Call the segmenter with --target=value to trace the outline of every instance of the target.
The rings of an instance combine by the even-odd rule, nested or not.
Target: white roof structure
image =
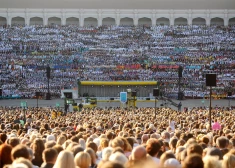
[[[235,9],[235,4],[234,0],[0,0],[1,8],[57,8],[55,9],[62,8],[75,8],[82,9],[80,8],[87,9]]]

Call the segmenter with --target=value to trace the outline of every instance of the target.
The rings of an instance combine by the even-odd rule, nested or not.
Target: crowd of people
[[[155,108],[133,108],[129,109],[121,108],[104,108],[84,109],[80,112],[70,113],[53,118],[50,113],[58,111],[54,108],[42,108],[36,109],[31,107],[25,111],[18,107],[0,107],[0,168],[76,168],[146,168],[231,168],[235,167],[235,137],[234,110],[223,107],[217,107],[212,109],[212,126],[210,127],[208,116],[208,110],[202,107],[194,108],[187,112],[181,112],[173,110],[169,108],[157,108],[157,114],[155,118]]]
[[[13,96],[17,95],[21,97],[28,98],[33,96],[35,92],[47,93],[47,85],[46,68],[49,64],[51,68],[50,91],[53,97],[60,97],[60,90],[64,88],[77,88],[77,79],[92,81],[123,81],[127,80],[144,81],[160,81],[166,94],[173,94],[178,92],[178,67],[183,66],[183,76],[181,80],[182,89],[186,96],[196,96],[201,97],[206,94],[205,81],[205,74],[212,72],[217,74],[217,89],[214,91],[218,94],[225,93],[234,86],[235,34],[235,26],[230,26],[226,27],[213,25],[211,26],[200,25],[184,26],[180,25],[176,26],[158,25],[154,27],[142,26],[137,27],[125,26],[79,27],[75,26],[38,26],[24,26],[0,27],[0,57],[1,85],[3,92],[3,96]]]
[[[107,26],[95,27],[59,26],[55,25],[47,26],[24,26],[0,27],[0,79],[3,97],[11,97],[18,96],[31,99],[38,92],[47,93],[48,75],[51,96],[60,97],[61,89],[77,87],[77,78],[81,81],[159,81],[166,95],[178,93],[179,67],[184,67],[181,82],[184,95],[201,97],[206,94],[205,81],[205,73],[217,73],[217,86],[214,90],[215,94],[223,94],[234,89],[235,45],[235,26],[226,27],[213,25],[212,26],[198,25],[185,26],[181,25],[174,26],[158,25],[154,27],[142,26],[137,27],[129,26]],[[211,124],[209,118],[209,112],[207,108],[193,108],[188,111],[180,112],[163,106],[157,109],[151,108],[104,108],[83,109],[79,112],[64,113],[55,108],[32,108],[24,109],[17,107],[0,107],[0,168],[100,168],[148,168],[152,167],[167,168],[235,168],[235,135],[234,108],[216,107],[212,109]],[[51,69],[50,76],[45,72],[49,65]],[[64,114],[55,117],[54,113]]]

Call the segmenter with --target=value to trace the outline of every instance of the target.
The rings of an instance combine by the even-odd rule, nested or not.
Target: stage
[[[36,107],[37,105],[37,99],[12,99],[14,100],[9,99],[7,100],[0,100],[0,106],[14,106],[12,107],[20,106],[21,101],[26,101],[28,107]],[[182,110],[186,107],[190,108],[195,107],[199,107],[204,106],[209,107],[209,100],[207,100],[205,99],[203,103],[202,99],[190,99],[178,101],[173,99],[174,102],[177,103],[181,102],[182,104]],[[38,101],[38,106],[41,107],[56,107],[56,104],[59,104],[62,109],[64,106],[64,99],[43,100],[41,100],[40,98]],[[120,107],[120,101],[116,100],[99,100],[97,103],[97,107]],[[143,100],[137,101],[137,107],[154,107],[154,99],[150,99],[152,100]],[[219,106],[223,106],[228,107],[229,101],[228,99],[222,99],[218,100],[212,100],[212,107]],[[158,100],[157,105],[157,107],[160,107],[160,104],[164,104],[165,105],[163,101],[162,100]],[[177,107],[173,106],[169,103],[168,104],[167,102],[166,107],[170,107],[177,110]],[[235,105],[235,101],[233,98],[230,102],[231,106],[233,106]]]

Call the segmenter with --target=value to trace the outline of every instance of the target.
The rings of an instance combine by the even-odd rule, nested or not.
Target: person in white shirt
[[[175,122],[172,117],[171,119],[170,117],[169,122],[169,126],[171,127],[171,131],[173,131],[174,133],[175,129]]]

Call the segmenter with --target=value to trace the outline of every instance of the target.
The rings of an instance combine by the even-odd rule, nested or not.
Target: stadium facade
[[[183,10],[175,9],[166,10],[148,9],[40,9],[18,8],[0,8],[0,25],[49,25],[53,24],[60,25],[68,25],[72,24],[82,26],[80,27],[86,26],[117,25],[129,25],[127,26],[136,25],[134,26],[143,25],[147,25],[151,26],[158,25],[197,25],[212,25],[214,24],[227,26],[230,25],[235,24],[235,10],[221,9],[208,9],[204,10],[194,9],[187,9]]]
[[[119,25],[156,25],[160,24],[169,25],[179,25],[177,24],[185,25],[200,24],[211,25],[215,24],[228,26],[226,25],[235,24],[235,5],[234,0],[124,0],[115,1],[113,0],[42,0],[38,1],[32,0],[22,0],[18,1],[14,0],[0,0],[0,26],[5,24],[10,25],[18,24],[25,25],[51,25],[49,24],[66,25],[72,24],[75,25],[84,26]]]

